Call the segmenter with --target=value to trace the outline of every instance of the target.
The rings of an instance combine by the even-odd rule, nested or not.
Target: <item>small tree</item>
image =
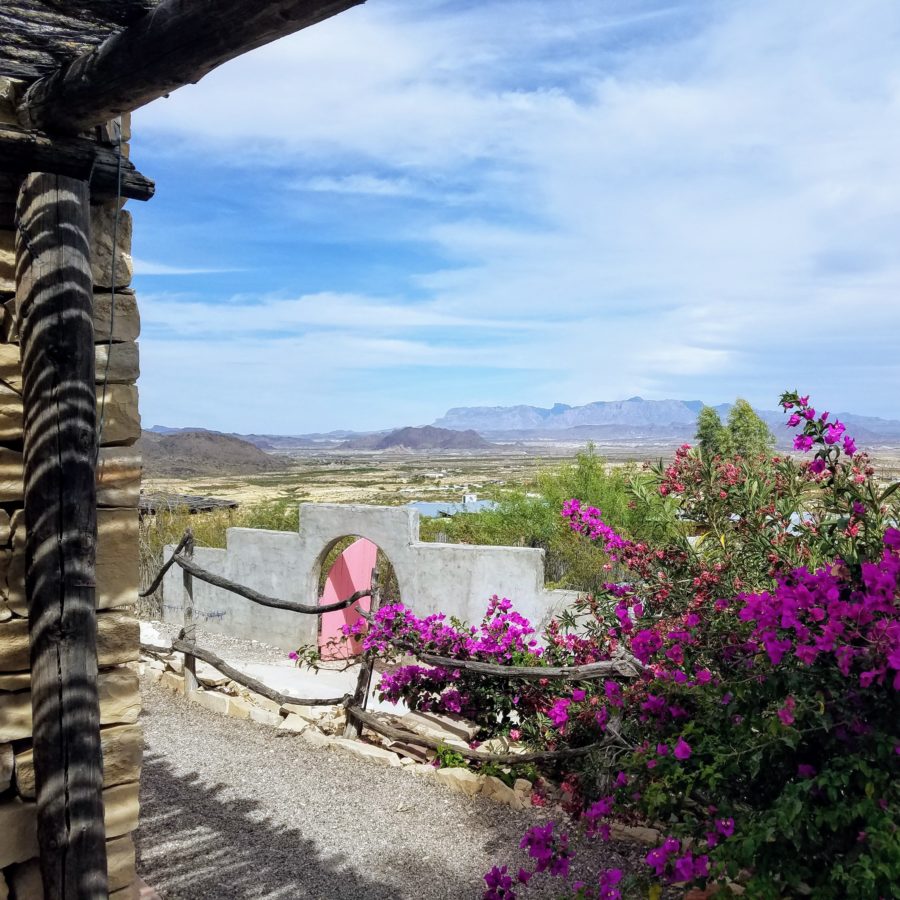
[[[771,454],[775,446],[775,438],[767,425],[744,399],[738,397],[729,414],[727,430],[728,448],[730,453],[748,457]]]
[[[701,409],[698,416],[696,438],[703,453],[707,458],[723,454],[727,447],[729,435],[716,410],[711,407],[704,405]]]

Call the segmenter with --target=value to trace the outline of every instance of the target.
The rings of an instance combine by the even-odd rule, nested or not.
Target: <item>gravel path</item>
[[[515,849],[524,830],[543,819],[539,810],[517,811],[484,799],[463,797],[402,770],[383,768],[306,744],[298,737],[249,722],[219,716],[142,678],[146,746],[141,788],[141,826],[138,834],[139,874],[167,900],[238,900],[242,898],[314,898],[320,900],[477,900],[485,887],[481,876],[499,860],[517,867],[524,861]],[[632,867],[639,849],[623,843],[604,847],[605,865]],[[554,896],[550,886],[535,877],[520,897]]]

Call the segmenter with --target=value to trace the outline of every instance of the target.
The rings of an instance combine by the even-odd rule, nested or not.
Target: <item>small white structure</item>
[[[227,549],[196,548],[195,561],[204,568],[268,595],[285,601],[316,604],[322,561],[338,540],[350,536],[364,537],[377,544],[394,566],[402,602],[420,616],[442,611],[473,624],[482,619],[489,599],[494,594],[511,599],[515,609],[539,627],[575,600],[578,592],[547,590],[544,586],[543,550],[531,548],[428,543],[419,540],[419,512],[406,507],[324,504],[301,504],[299,534],[240,528],[227,530]],[[200,627],[226,635],[255,640],[287,649],[317,642],[318,617],[262,607],[241,597],[194,579],[193,619]],[[184,597],[182,571],[174,566],[163,581],[163,620],[177,625],[183,621]]]

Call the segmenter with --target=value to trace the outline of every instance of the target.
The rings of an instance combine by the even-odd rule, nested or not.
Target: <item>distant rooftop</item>
[[[424,501],[412,502],[407,505],[418,511],[422,516],[431,518],[438,517],[450,517],[462,513],[473,513],[497,508],[498,504],[490,500],[479,500],[475,499],[461,502],[434,502]]]

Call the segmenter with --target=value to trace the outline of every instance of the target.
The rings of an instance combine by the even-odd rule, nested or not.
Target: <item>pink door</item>
[[[328,574],[323,594],[319,601],[320,605],[335,603],[371,586],[371,574],[376,565],[378,546],[366,539],[360,537],[338,557]],[[323,659],[341,659],[360,653],[361,645],[359,641],[329,645],[330,641],[338,642],[343,633],[342,626],[355,624],[360,618],[355,605],[342,610],[322,614],[319,638],[320,653]],[[370,608],[370,598],[363,598],[359,604],[365,611]]]

